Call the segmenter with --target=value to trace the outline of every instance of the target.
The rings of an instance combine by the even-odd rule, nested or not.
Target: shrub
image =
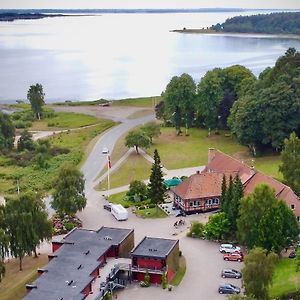
[[[150,276],[148,270],[146,270],[145,277],[144,276],[144,281],[146,285],[146,287],[149,287],[150,285]]]
[[[76,227],[76,224],[69,222],[65,223],[64,222],[64,227],[67,228],[65,229],[69,231]]]
[[[200,238],[204,237],[204,228],[205,228],[204,224],[201,223],[197,221],[193,221],[191,225],[190,231],[188,232],[187,236],[192,237]]]
[[[17,129],[22,129],[27,128],[31,126],[31,122],[27,121],[17,120],[14,124]]]
[[[167,285],[167,278],[166,273],[165,271],[162,275],[162,288],[165,289],[166,289]]]
[[[144,200],[146,196],[147,192],[147,187],[145,183],[141,181],[135,180],[130,183],[129,190],[126,194],[130,201],[137,201]]]

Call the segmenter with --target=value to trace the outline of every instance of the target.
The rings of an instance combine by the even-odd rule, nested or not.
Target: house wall
[[[170,268],[168,268],[167,275],[167,283],[171,283],[170,282],[174,276],[175,276],[176,272],[172,272],[174,271]]]
[[[170,268],[171,272],[176,273],[179,268],[179,242],[178,240],[175,246],[171,251],[167,257],[166,259],[166,263],[169,271]]]
[[[117,246],[111,246],[107,252],[106,253],[106,257],[118,257],[118,253],[117,253],[118,251]]]
[[[63,244],[64,243],[58,242],[52,242],[52,251],[53,253],[59,249]]]
[[[162,282],[162,276],[159,274],[153,274],[149,273],[150,277],[150,283],[153,284],[161,284]],[[137,279],[139,282],[144,281],[145,277],[145,273],[137,273]]]
[[[146,258],[142,258],[138,257],[137,260],[137,266],[141,268],[144,268],[157,270],[161,270],[163,265],[161,259]]]
[[[87,287],[86,286],[82,292],[84,295],[88,296],[92,290],[91,282]]]
[[[119,246],[118,251],[119,252],[118,255],[120,258],[130,258],[131,256],[131,251],[134,247],[134,231],[132,231],[121,243]]]

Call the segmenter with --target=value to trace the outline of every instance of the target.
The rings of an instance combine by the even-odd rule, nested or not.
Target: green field
[[[127,159],[120,167],[118,170],[111,174],[110,179],[110,188],[114,188],[125,185],[129,184],[132,180],[145,180],[149,178],[151,170],[151,164],[147,161],[142,156],[135,153],[132,153]],[[104,180],[96,189],[103,190],[107,190],[107,180]]]
[[[238,144],[236,140],[230,137],[225,137],[225,132],[221,131],[219,136],[213,134],[209,137],[207,137],[207,130],[193,128],[189,130],[189,136],[181,135],[183,136],[177,136],[174,128],[162,128],[161,132],[162,132],[161,136],[155,139],[153,146],[149,149],[147,149],[148,154],[152,156],[154,149],[157,149],[160,155],[162,163],[167,169],[174,169],[199,166],[207,163],[208,148],[213,148],[218,149],[226,153],[231,155],[242,152],[247,152],[247,148]]]
[[[29,129],[33,131],[42,130],[52,130],[65,129],[78,128],[82,127],[96,124],[100,120],[95,117],[84,114],[73,113],[69,112],[55,112],[55,116],[51,118],[47,118],[33,122],[31,128]]]
[[[69,161],[79,165],[85,156],[85,150],[93,139],[98,135],[115,124],[113,121],[103,120],[98,120],[99,123],[95,126],[66,132],[57,134],[49,138],[50,144],[62,148],[68,148],[70,152],[50,157],[47,161],[48,167],[46,168],[38,168],[36,164],[33,162],[29,165],[24,167],[12,165],[8,165],[2,155],[1,157],[2,164],[0,166],[0,194],[3,195],[16,193],[16,180],[14,179],[16,176],[20,178],[19,182],[21,191],[28,191],[26,190],[46,192],[52,189],[53,181],[59,168],[65,161]]]
[[[273,278],[273,283],[269,290],[270,297],[273,298],[277,297],[300,290],[300,272],[296,272],[296,259],[282,258],[278,263],[275,268],[275,272]]]
[[[37,269],[45,266],[48,262],[48,255],[41,255],[37,258],[26,256],[23,261],[23,271],[19,271],[19,260],[13,259],[9,262],[5,264],[6,268],[6,275],[3,280],[0,284],[0,295],[2,300],[18,300],[23,298],[26,294],[26,284],[33,282],[38,276]]]
[[[141,217],[146,218],[163,218],[167,217],[167,215],[163,210],[158,207],[154,207],[156,208],[148,208],[140,210],[136,210],[136,214]]]
[[[156,96],[154,97],[150,97],[132,98],[124,99],[120,100],[116,100],[112,101],[113,106],[127,106],[146,107],[153,107],[157,104],[162,100],[162,97],[160,96]]]

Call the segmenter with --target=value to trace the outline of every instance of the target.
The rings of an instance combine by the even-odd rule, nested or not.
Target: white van
[[[112,204],[111,207],[111,212],[114,217],[119,221],[127,220],[128,218],[128,212],[122,205],[118,204]]]

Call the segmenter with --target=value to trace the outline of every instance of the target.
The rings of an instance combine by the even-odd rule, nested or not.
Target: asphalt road
[[[105,132],[99,139],[81,169],[84,175],[86,182],[85,189],[87,195],[93,187],[93,182],[101,171],[107,164],[107,156],[101,153],[104,147],[108,148],[110,153],[113,151],[114,146],[117,141],[122,135],[130,130],[135,127],[155,119],[155,115],[149,115],[144,117],[132,120],[126,120],[122,123]]]

